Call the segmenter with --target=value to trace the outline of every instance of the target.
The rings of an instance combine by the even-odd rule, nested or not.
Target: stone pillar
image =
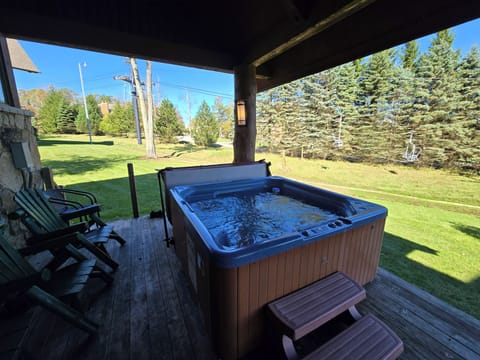
[[[8,215],[17,209],[14,199],[15,193],[19,190],[26,187],[40,187],[42,184],[40,173],[41,166],[40,157],[34,132],[31,122],[32,112],[9,106],[10,105],[0,104],[0,221],[1,233],[15,245],[19,246],[23,244],[26,234],[25,229],[18,220],[9,220]],[[31,155],[31,167],[23,169],[16,168],[13,160],[11,147],[12,143],[26,143]]]

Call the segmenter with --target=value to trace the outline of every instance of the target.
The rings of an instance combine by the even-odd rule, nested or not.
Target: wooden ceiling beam
[[[170,42],[157,38],[147,37],[119,31],[109,28],[76,22],[57,17],[51,17],[12,10],[12,8],[5,11],[0,11],[0,31],[9,37],[41,42],[63,46],[79,48],[92,51],[103,52],[122,56],[135,57],[168,63],[218,71],[233,73],[234,66],[237,62],[230,54],[197,47],[193,45]]]
[[[438,2],[438,6],[433,10],[417,8],[417,12],[412,12],[410,17],[395,18],[395,21],[385,19],[377,22],[369,28],[362,26],[362,18],[351,18],[352,23],[346,24],[344,28],[335,29],[335,32],[340,33],[344,36],[345,41],[341,42],[329,37],[331,33],[323,33],[288,51],[257,68],[257,73],[268,73],[271,77],[257,78],[257,91],[263,91],[314,73],[334,67],[339,65],[409,41],[479,17],[480,13],[480,1],[458,0],[454,3],[450,2]],[[399,11],[385,1],[381,6],[376,8],[373,14],[369,14],[370,18],[380,19],[386,8],[394,12]],[[404,6],[401,2],[397,6]],[[464,11],[467,7],[471,11]],[[347,39],[355,39],[351,42]]]
[[[286,38],[277,35],[284,33],[284,29],[271,29],[269,38],[258,41],[260,45],[253,49],[243,62],[247,63],[251,63],[258,67],[298,45],[343,20],[356,13],[377,0],[354,0],[333,13],[294,35]],[[284,39],[280,44],[278,39]]]

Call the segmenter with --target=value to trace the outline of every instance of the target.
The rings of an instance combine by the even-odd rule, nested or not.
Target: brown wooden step
[[[354,305],[366,298],[366,293],[362,286],[358,284],[341,272],[337,272],[327,277],[268,304],[268,308],[273,316],[274,321],[279,327],[280,332],[284,334],[293,340],[299,339],[350,308],[356,312]]]
[[[333,359],[340,360],[345,359],[352,360],[369,359],[367,360],[396,359],[403,351],[403,343],[399,337],[386,325],[377,318],[371,314],[367,314],[348,328],[316,350],[306,356],[303,360],[322,359]]]

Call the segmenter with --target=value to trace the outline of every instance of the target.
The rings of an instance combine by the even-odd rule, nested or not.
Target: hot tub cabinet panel
[[[174,247],[176,255],[179,259],[181,264],[184,271],[186,271],[187,267],[187,244],[185,224],[184,217],[182,211],[176,202],[171,199],[170,200],[169,208],[171,209],[172,218],[171,221],[172,226],[172,230],[174,241]]]
[[[207,329],[211,335],[218,356],[223,359],[234,359],[244,356],[259,346],[264,334],[265,323],[264,306],[274,300],[338,271],[343,271],[358,282],[364,284],[372,280],[376,274],[383,235],[384,219],[357,229],[351,233],[347,232],[331,236],[315,242],[235,268],[218,268],[198,252],[194,255],[201,258],[201,266],[196,266],[193,283],[195,283],[198,298],[205,317]],[[352,245],[352,251],[346,250]]]
[[[337,227],[333,228],[325,224],[314,224],[302,235],[286,237],[272,243],[272,249],[268,249],[268,244],[257,247],[258,253],[252,256],[248,250],[237,249],[223,250],[209,243],[212,239],[205,239],[206,235],[205,230],[186,204],[191,200],[192,193],[197,198],[196,185],[186,190],[183,186],[178,193],[172,188],[172,215],[179,218],[173,222],[176,251],[195,290],[206,321],[206,326],[211,336],[218,357],[224,359],[236,359],[244,356],[259,346],[264,334],[265,322],[264,306],[271,301],[307,285],[337,271],[342,271],[361,284],[371,281],[375,276],[378,265],[386,214],[386,209],[377,205],[338,195],[334,198],[338,206],[343,207],[349,217]],[[267,189],[284,181],[282,190],[289,186],[294,193],[299,184],[288,180],[279,178],[265,181]],[[319,199],[318,194],[330,196],[329,192],[321,191],[315,195],[316,188],[300,187],[311,192],[314,202]],[[215,184],[215,191],[228,189],[227,185]],[[242,188],[245,184],[233,183],[235,188]],[[303,193],[299,196],[305,198],[309,193]],[[204,186],[200,195],[204,196]],[[339,215],[342,219],[346,213]],[[184,197],[178,197],[183,192]]]

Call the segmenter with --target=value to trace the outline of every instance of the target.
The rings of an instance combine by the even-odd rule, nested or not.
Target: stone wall
[[[23,245],[26,234],[26,230],[18,220],[9,220],[7,215],[14,211],[17,207],[14,201],[15,192],[26,187],[40,187],[42,184],[40,173],[41,165],[40,157],[34,132],[31,122],[32,112],[9,106],[4,104],[0,104],[0,221],[1,233],[15,245],[19,246]],[[31,155],[31,167],[23,169],[16,169],[12,156],[11,143],[26,143]]]

